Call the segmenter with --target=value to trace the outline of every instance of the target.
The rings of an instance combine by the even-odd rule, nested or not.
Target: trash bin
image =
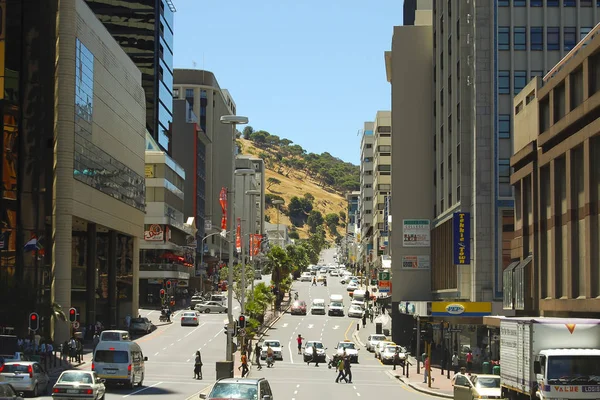
[[[495,365],[492,369],[492,374],[500,376],[500,367],[499,365]]]
[[[485,374],[491,374],[491,364],[488,362],[483,362],[482,365],[482,373]]]
[[[219,361],[217,362],[216,363],[216,378],[217,380],[225,378],[233,378],[234,376],[234,365],[233,361]]]
[[[376,334],[382,334],[382,323],[376,323]]]

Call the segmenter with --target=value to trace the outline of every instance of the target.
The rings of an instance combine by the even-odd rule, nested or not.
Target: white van
[[[329,298],[330,302],[339,302],[343,303],[343,296],[338,294],[331,294]]]
[[[222,294],[212,294],[211,297],[210,301],[213,302],[217,302],[224,306],[228,305],[227,304],[228,299],[226,295]]]
[[[133,388],[135,385],[142,386],[145,373],[145,369],[144,362],[149,359],[143,355],[141,348],[137,343],[130,341],[100,341],[97,346],[94,352],[91,369],[97,373],[99,377],[105,379],[107,383],[123,383],[129,388]]]
[[[130,335],[128,331],[120,330],[106,330],[100,333],[99,341],[131,341]]]
[[[366,290],[356,289],[353,292],[353,297],[352,295],[353,300],[358,301],[364,302],[366,299]]]

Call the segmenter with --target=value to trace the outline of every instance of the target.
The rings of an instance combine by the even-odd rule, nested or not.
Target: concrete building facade
[[[366,265],[372,261],[372,253],[373,247],[371,238],[373,233],[373,145],[374,137],[373,133],[374,127],[374,122],[365,122],[361,140],[360,171],[360,188],[359,211],[359,217],[360,231],[358,236],[359,246],[359,258],[362,266]]]
[[[509,163],[514,170],[510,179],[515,191],[515,236],[512,242],[512,257],[515,261],[504,272],[504,308],[520,315],[599,318],[600,312],[600,220],[598,212],[600,203],[600,89],[600,24],[542,79],[536,76],[514,99],[514,153]]]
[[[399,305],[409,303],[425,303],[431,299],[430,248],[427,238],[418,242],[407,239],[405,227],[412,226],[414,221],[427,221],[422,226],[427,226],[433,217],[433,212],[430,201],[434,199],[433,182],[432,124],[433,114],[431,107],[433,100],[433,31],[431,23],[424,25],[394,27],[391,50],[385,53],[387,79],[391,86],[392,111],[391,116],[391,162],[393,169],[391,180],[393,191],[390,214],[396,223],[394,233],[391,237],[392,308],[392,337],[395,342],[407,346],[414,342],[413,337],[414,317],[405,308],[403,313]],[[410,54],[411,62],[406,62],[406,54]]]
[[[54,239],[52,253],[52,300],[66,308],[71,306],[78,309],[81,323],[88,325],[100,320],[105,326],[118,327],[127,314],[138,313],[138,297],[139,241],[144,231],[145,193],[144,175],[145,121],[145,100],[140,71],[96,17],[83,0],[61,0],[59,4],[56,79],[56,89],[54,145],[54,172],[52,230]],[[60,322],[56,324],[55,341],[61,342],[69,338],[69,325]]]

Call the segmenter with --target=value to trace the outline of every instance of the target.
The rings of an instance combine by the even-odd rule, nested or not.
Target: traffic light
[[[169,279],[166,283],[166,286],[167,290],[171,289],[171,282]]]
[[[72,322],[76,322],[77,318],[77,310],[74,308],[70,308],[69,311],[69,321]]]
[[[242,329],[246,328],[246,317],[244,315],[240,315],[238,321],[238,326],[241,330]]]
[[[163,299],[165,298],[165,294],[166,294],[164,289],[161,289],[160,292],[160,298]]]
[[[39,328],[39,315],[36,313],[34,312],[30,314],[29,319],[29,329],[32,331],[37,331]]]

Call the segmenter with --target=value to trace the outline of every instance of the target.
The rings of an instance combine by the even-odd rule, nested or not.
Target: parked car
[[[149,319],[145,317],[140,317],[142,318],[133,318],[131,319],[130,328],[130,332],[135,333],[146,333],[144,334],[150,333],[153,329],[153,325]]]
[[[305,301],[301,300],[296,300],[292,305],[291,309],[291,313],[292,315],[296,314],[303,315],[307,315],[307,305]]]
[[[349,292],[353,292],[354,290],[358,289],[358,284],[356,282],[352,281],[351,281],[347,286],[346,290]]]
[[[348,311],[348,316],[352,318],[362,318],[364,314],[364,311],[362,307],[361,306],[352,304],[349,308]]]
[[[407,351],[404,347],[398,346],[389,345],[384,347],[383,351],[381,354],[381,361],[385,364],[389,363],[393,363],[397,349],[399,353],[399,362],[402,363],[406,360],[406,355]]]
[[[382,334],[372,334],[368,336],[366,345],[366,349],[371,352],[374,352],[376,347],[379,342],[388,340],[386,336]]]
[[[181,320],[181,326],[199,326],[199,321],[198,314],[194,311],[186,311],[182,313]]]
[[[4,399],[19,400],[23,400],[23,394],[19,392],[15,391],[11,384],[4,382],[0,382],[0,398]]]
[[[489,399],[500,399],[502,396],[500,385],[500,376],[483,374],[471,376],[470,380],[468,376],[459,374],[456,377],[453,390],[455,400]]]
[[[201,393],[199,396],[200,399],[212,400],[221,399],[247,399],[274,400],[273,394],[268,380],[264,378],[250,379],[252,378],[225,378],[218,381],[213,385],[212,389],[208,395]]]
[[[381,356],[385,348],[385,347],[390,345],[392,346],[396,346],[396,342],[395,344],[394,342],[387,340],[383,341],[380,341],[377,345],[374,352],[375,354],[375,358],[381,359]]]
[[[40,363],[31,361],[18,361],[16,362],[7,362],[0,367],[0,382],[10,383],[15,391],[31,393],[35,397],[48,392],[49,379],[48,375]]]
[[[208,301],[210,302],[205,302],[198,304],[195,306],[195,310],[199,312],[200,313],[223,313],[227,312],[227,307],[222,304],[221,302],[215,301]]]
[[[98,377],[95,371],[70,370],[62,372],[52,390],[52,399],[65,399],[63,400],[82,399],[104,400],[106,389],[104,384],[105,380]]]

